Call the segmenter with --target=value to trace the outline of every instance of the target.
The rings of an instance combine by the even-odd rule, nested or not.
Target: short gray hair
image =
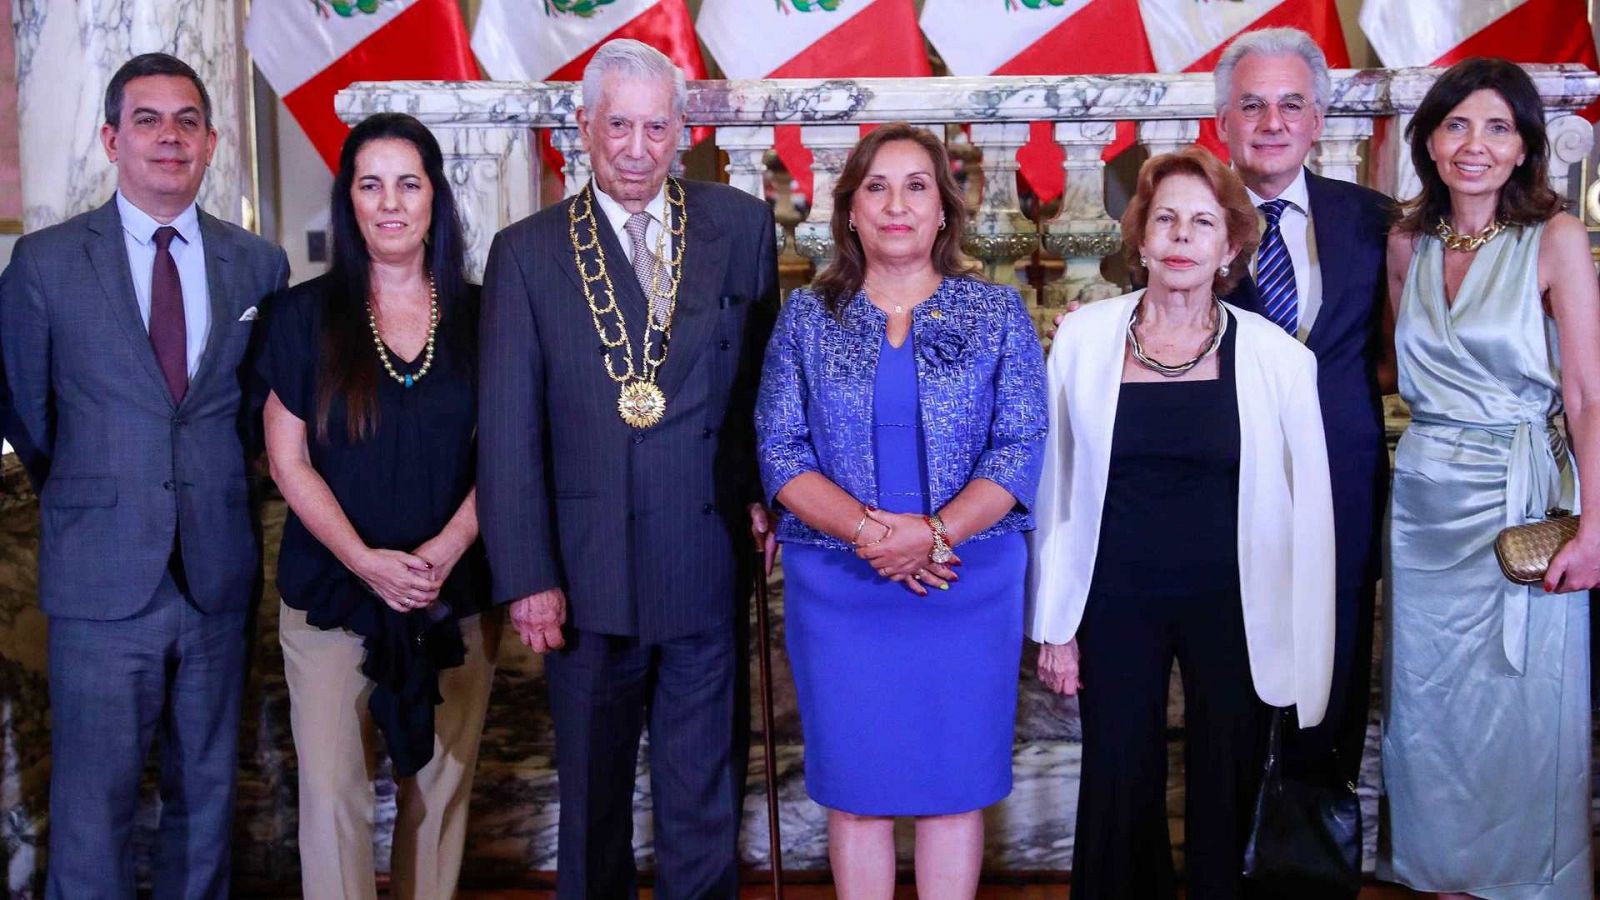
[[[1248,55],[1288,55],[1300,57],[1310,69],[1314,88],[1314,102],[1318,112],[1326,112],[1331,98],[1331,79],[1325,54],[1315,40],[1306,32],[1296,28],[1280,27],[1245,32],[1230,43],[1219,59],[1214,69],[1215,108],[1219,115],[1230,105],[1232,75],[1237,64]]]
[[[682,115],[686,107],[687,90],[684,72],[665,55],[651,46],[636,40],[621,38],[608,41],[599,48],[584,69],[582,83],[583,105],[592,111],[600,102],[603,78],[607,73],[644,80],[670,80],[673,88],[674,115]]]

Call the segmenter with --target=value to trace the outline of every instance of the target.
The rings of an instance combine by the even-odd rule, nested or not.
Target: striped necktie
[[[643,211],[631,215],[625,224],[625,229],[632,242],[632,264],[638,280],[648,302],[652,319],[663,328],[667,323],[671,289],[671,275],[666,266],[647,245],[646,235],[653,218],[649,212]]]
[[[1259,208],[1265,216],[1266,224],[1257,255],[1256,281],[1261,297],[1261,313],[1292,336],[1298,336],[1299,316],[1297,288],[1294,268],[1280,229],[1280,221],[1288,200],[1278,198],[1261,204]]]

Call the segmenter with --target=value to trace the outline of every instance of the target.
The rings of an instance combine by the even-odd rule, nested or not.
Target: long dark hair
[[[1421,194],[1405,204],[1398,227],[1409,234],[1430,231],[1451,212],[1449,191],[1428,151],[1428,139],[1456,107],[1474,92],[1486,88],[1498,94],[1512,110],[1514,125],[1524,143],[1524,163],[1515,167],[1499,194],[1495,218],[1515,225],[1535,225],[1566,209],[1568,203],[1548,185],[1548,150],[1542,101],[1530,76],[1519,66],[1501,58],[1473,57],[1455,64],[1438,77],[1423,98],[1406,130],[1413,164],[1422,182]]]
[[[886,144],[897,141],[908,141],[916,144],[929,154],[946,224],[935,239],[931,254],[933,267],[945,276],[969,275],[981,271],[981,266],[962,251],[962,244],[967,216],[964,197],[951,172],[949,157],[943,143],[928,132],[902,121],[880,126],[861,139],[849,155],[833,189],[833,212],[830,224],[835,250],[834,260],[813,280],[812,287],[827,308],[837,316],[861,287],[865,279],[866,259],[858,235],[848,227],[854,194],[865,179],[878,151]]]
[[[377,391],[380,366],[366,313],[371,288],[369,252],[358,223],[351,194],[355,176],[357,155],[364,145],[377,139],[405,140],[417,150],[433,191],[430,225],[425,248],[425,266],[434,279],[442,320],[468,292],[464,260],[464,240],[453,194],[444,173],[441,148],[431,132],[416,118],[402,113],[378,113],[354,126],[343,145],[331,195],[331,231],[332,261],[328,302],[321,319],[320,384],[316,412],[316,436],[326,442],[329,414],[336,397],[345,400],[348,436],[353,443],[371,436],[378,422]]]

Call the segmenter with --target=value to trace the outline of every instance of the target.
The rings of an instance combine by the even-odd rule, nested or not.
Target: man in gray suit
[[[765,203],[726,186],[667,178],[684,125],[684,75],[664,55],[634,40],[604,44],[586,70],[579,124],[595,175],[581,193],[501,231],[489,254],[482,312],[478,505],[498,602],[512,604],[511,619],[524,643],[545,657],[556,737],[560,798],[558,893],[561,898],[629,896],[636,882],[631,844],[634,771],[642,729],[650,730],[657,897],[737,897],[737,840],[744,765],[739,688],[745,657],[741,628],[752,567],[749,530],[761,493],[755,464],[753,410],[763,353],[777,310],[774,220]]]
[[[288,280],[287,260],[280,248],[198,210],[194,201],[217,142],[205,88],[191,67],[166,54],[144,54],[123,65],[107,88],[103,146],[117,173],[117,193],[102,207],[22,238],[0,280],[0,342],[12,410],[5,429],[41,499],[39,598],[49,619],[48,670],[53,713],[48,898],[132,897],[136,886],[131,841],[139,778],[154,735],[161,733],[161,818],[153,865],[156,898],[219,898],[227,895],[234,773],[250,604],[260,563],[246,482],[247,411],[244,364],[258,307]]]

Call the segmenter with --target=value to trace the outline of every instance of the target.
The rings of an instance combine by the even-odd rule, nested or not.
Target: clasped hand
[[[407,613],[430,606],[436,601],[448,570],[446,566],[437,566],[417,554],[385,549],[369,549],[352,568],[357,577],[390,608],[398,612]]]
[[[859,539],[856,553],[882,577],[898,582],[919,596],[927,596],[927,585],[944,590],[958,577],[953,567],[961,565],[959,558],[953,555],[947,564],[932,563],[933,532],[925,519],[920,515],[891,513],[876,509],[869,509],[865,512],[869,520]]]

